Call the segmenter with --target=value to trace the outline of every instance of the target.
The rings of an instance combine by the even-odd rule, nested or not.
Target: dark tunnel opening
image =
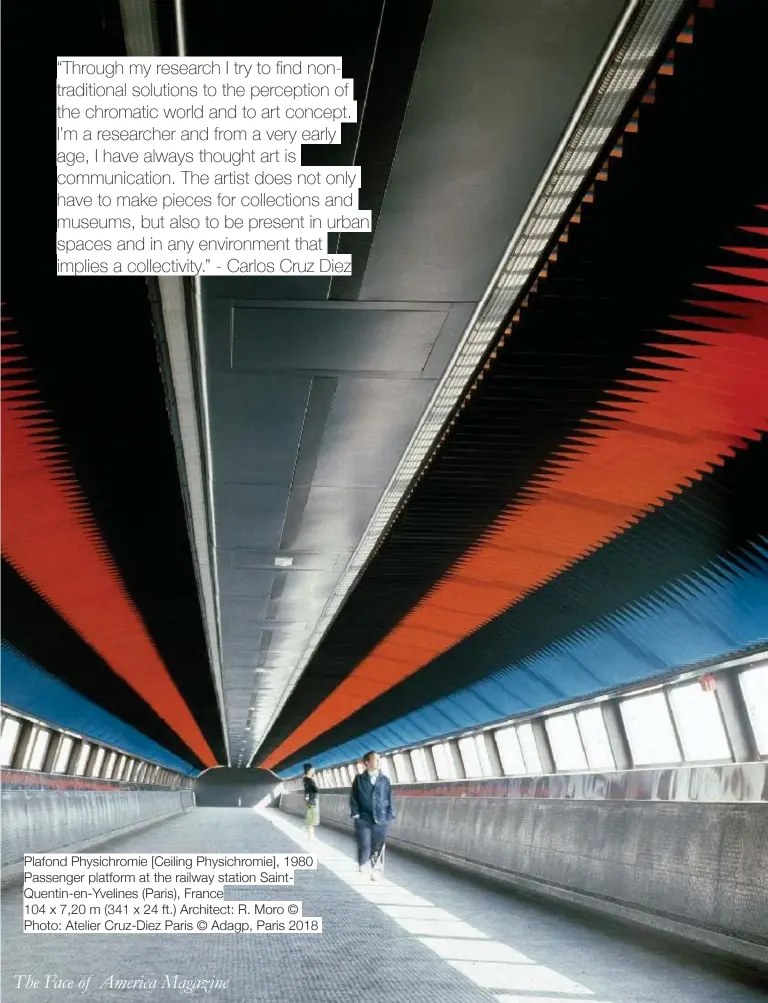
[[[216,807],[223,808],[238,807],[252,809],[258,805],[265,807],[276,802],[283,784],[278,777],[270,771],[258,768],[241,768],[220,766],[212,768],[200,774],[194,783],[194,797],[196,807]]]

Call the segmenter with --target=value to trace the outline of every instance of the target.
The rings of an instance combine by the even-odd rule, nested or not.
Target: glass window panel
[[[80,776],[84,775],[87,762],[91,747],[89,743],[83,742],[81,745],[73,770],[74,774]]]
[[[44,728],[38,728],[32,744],[30,753],[25,768],[34,771],[40,770],[42,766],[51,736],[51,732]]]
[[[601,707],[595,706],[577,711],[576,716],[581,736],[586,753],[590,769],[615,769],[615,763]]]
[[[415,777],[417,782],[422,783],[430,780],[425,751],[422,747],[411,751],[410,755]]]
[[[632,755],[634,765],[654,765],[680,763],[681,757],[671,718],[664,693],[660,690],[628,698],[620,702],[620,708]]]
[[[526,768],[516,728],[512,726],[495,731],[495,738],[504,773],[509,776],[522,775],[526,773]]]
[[[534,732],[532,725],[527,722],[517,727],[517,731],[526,767],[527,772],[533,774],[542,774],[542,767]]]
[[[696,762],[731,760],[732,756],[715,692],[704,690],[698,680],[685,685],[673,687],[669,691],[669,697],[685,761]]]
[[[380,765],[382,773],[389,778],[391,775],[391,766],[389,760],[389,758],[385,756],[380,756]]]
[[[117,759],[117,755],[114,751],[110,751],[106,759],[106,763],[102,773],[103,778],[112,778],[114,769]]]
[[[739,673],[739,681],[756,744],[760,756],[768,756],[768,664],[762,664],[745,670]]]
[[[347,768],[348,774],[348,782],[351,783],[354,779],[358,771],[357,765],[349,764]]]
[[[584,771],[588,766],[574,713],[567,713],[550,717],[545,720],[545,725],[557,771]]]
[[[11,765],[16,744],[21,728],[21,724],[20,720],[11,716],[7,716],[3,721],[0,742],[0,762],[3,767],[7,767]]]
[[[70,736],[62,735],[59,746],[57,750],[53,766],[53,773],[61,773],[65,772],[74,741]]]
[[[393,757],[397,773],[399,783],[407,783],[411,782],[413,773],[409,767],[409,763],[406,757],[403,753],[396,753]]]
[[[98,747],[96,754],[95,759],[90,772],[91,776],[95,777],[100,775],[100,771],[105,757],[106,752],[103,747]]]
[[[116,771],[114,775],[116,779],[122,780],[124,777],[127,764],[128,760],[127,756],[121,755],[118,763]]]
[[[450,749],[449,743],[437,743],[431,747],[438,779],[443,780],[450,780],[456,778],[456,769]]]
[[[490,777],[494,775],[494,769],[487,747],[485,734],[478,734],[475,738],[475,744],[483,777]]]
[[[471,736],[459,739],[458,744],[464,768],[466,778],[479,778],[483,775],[481,765],[476,746],[475,736]]]

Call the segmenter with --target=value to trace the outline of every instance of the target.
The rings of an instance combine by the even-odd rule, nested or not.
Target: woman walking
[[[318,804],[319,790],[315,782],[314,777],[315,772],[312,764],[308,763],[304,765],[304,776],[303,780],[304,788],[304,795],[306,807],[305,820],[305,826],[307,830],[308,841],[311,843],[314,838],[314,829],[319,823],[319,808]]]

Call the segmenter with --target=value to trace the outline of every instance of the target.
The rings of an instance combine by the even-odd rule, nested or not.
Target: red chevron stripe
[[[16,570],[116,673],[135,690],[176,733],[207,767],[216,765],[216,759],[198,725],[164,665],[124,585],[72,471],[50,415],[46,412],[12,331],[3,316],[2,421],[3,554]]]

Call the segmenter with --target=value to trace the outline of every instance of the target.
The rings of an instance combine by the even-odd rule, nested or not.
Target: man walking
[[[378,876],[377,869],[385,843],[388,827],[395,817],[392,804],[391,785],[389,779],[380,772],[380,758],[376,752],[372,751],[364,755],[363,762],[366,771],[356,776],[352,784],[350,799],[350,811],[354,821],[357,846],[359,872],[363,873],[369,866],[371,879],[376,880]]]

